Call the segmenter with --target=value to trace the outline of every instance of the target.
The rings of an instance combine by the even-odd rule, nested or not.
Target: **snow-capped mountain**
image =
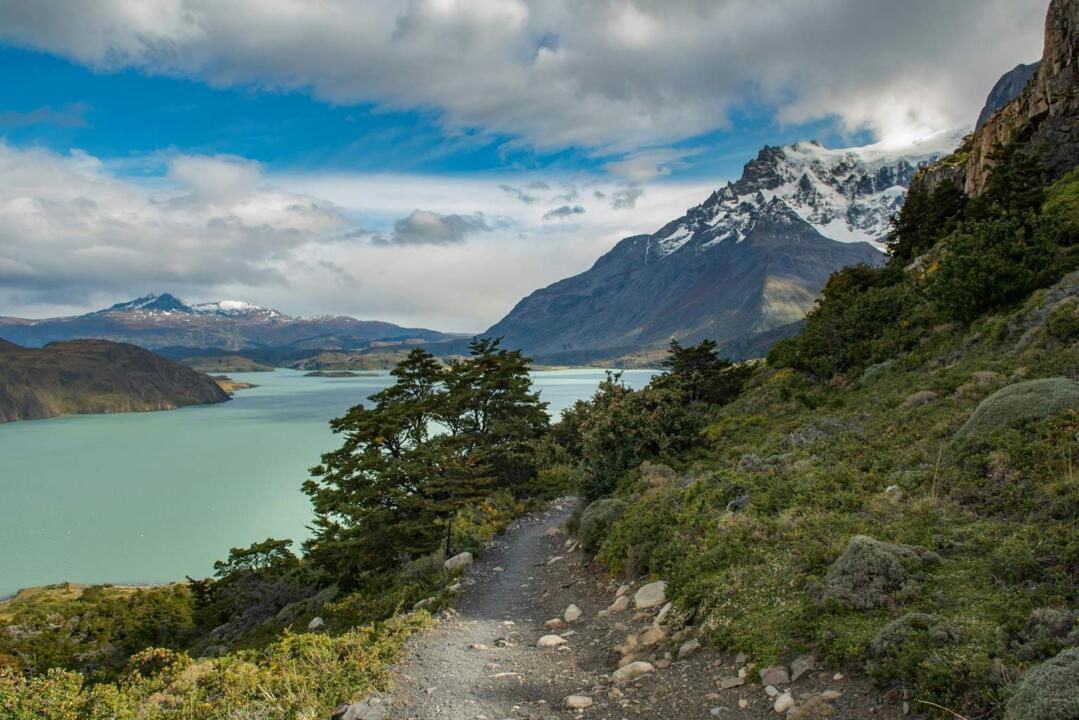
[[[25,346],[39,346],[53,341],[83,338],[96,338],[135,344],[152,349],[171,348],[207,348],[233,350],[248,348],[271,348],[300,344],[313,349],[359,348],[375,341],[417,341],[428,342],[447,339],[449,335],[420,328],[405,328],[387,322],[358,320],[347,316],[298,317],[286,315],[276,310],[236,300],[189,304],[170,294],[150,294],[81,316],[37,320],[0,317],[0,337]]]
[[[731,355],[749,354],[748,346],[760,347],[752,337],[773,337],[779,328],[798,322],[811,307],[831,272],[843,266],[858,263],[878,264],[891,217],[900,207],[916,170],[954,149],[965,133],[953,130],[900,149],[880,145],[832,150],[813,142],[765,148],[745,166],[741,176],[653,234],[625,238],[585,272],[535,292],[520,302],[505,318],[486,332],[543,360],[563,362],[616,357],[661,347],[673,338],[690,342],[709,337],[727,345]]]

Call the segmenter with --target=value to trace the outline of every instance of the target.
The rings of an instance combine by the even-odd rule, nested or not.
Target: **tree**
[[[246,572],[262,575],[267,574],[279,575],[299,565],[298,557],[289,549],[293,543],[292,539],[278,540],[269,537],[265,541],[253,544],[246,548],[231,548],[227,560],[214,562],[215,577],[224,578]]]
[[[752,367],[745,365],[736,365],[718,355],[715,340],[705,340],[694,346],[683,346],[676,340],[671,340],[669,355],[661,364],[667,371],[667,375],[652,381],[661,384],[666,383],[682,392],[688,403],[725,404],[739,395]]]
[[[518,352],[500,349],[497,339],[473,341],[470,356],[445,368],[428,352],[415,348],[392,372],[396,383],[370,397],[371,406],[357,405],[331,424],[333,430],[346,436],[340,448],[324,455],[304,487],[315,508],[314,536],[304,545],[314,563],[348,586],[367,573],[388,570],[405,559],[433,551],[445,537],[447,553],[452,550],[452,523],[456,513],[500,487],[522,490],[536,474],[531,442],[547,430],[545,406],[531,390],[527,359]]]

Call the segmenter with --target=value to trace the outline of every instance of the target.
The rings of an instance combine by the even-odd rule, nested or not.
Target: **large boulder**
[[[634,594],[634,604],[637,609],[645,609],[662,606],[666,601],[666,591],[667,583],[664,581],[656,581],[643,586]]]
[[[852,609],[868,610],[910,597],[920,588],[913,574],[924,565],[939,562],[939,556],[923,547],[882,542],[863,535],[855,535],[849,542],[844,552],[832,565],[825,577],[825,598],[835,600]]]
[[[1016,683],[1011,698],[1007,704],[1004,716],[1005,720],[1076,720],[1079,716],[1079,647],[1064,651],[1047,661],[1027,671]]]
[[[590,503],[583,512],[580,519],[579,534],[582,548],[588,553],[593,555],[598,551],[600,546],[609,533],[612,526],[622,515],[627,507],[624,501],[612,498],[605,498]]]
[[[1079,409],[1079,383],[1065,378],[1045,378],[1017,383],[998,390],[983,400],[956,434],[957,438],[975,436],[1002,428],[1017,420],[1046,418],[1069,409]]]
[[[473,563],[473,555],[469,552],[463,552],[443,561],[444,569],[450,572],[460,569],[466,568]]]

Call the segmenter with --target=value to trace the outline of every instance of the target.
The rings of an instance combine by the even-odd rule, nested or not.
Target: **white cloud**
[[[375,102],[385,107],[435,109],[449,129],[472,128],[509,135],[540,148],[584,147],[606,152],[628,152],[676,141],[727,125],[732,111],[748,101],[774,107],[780,121],[797,122],[833,116],[849,129],[870,128],[886,139],[972,122],[989,87],[1004,70],[1039,56],[1045,0],[825,0],[819,3],[802,0],[616,0],[582,3],[571,0],[240,0],[87,0],[74,5],[64,0],[0,3],[0,37],[105,69],[135,67],[150,72],[199,78],[218,86],[249,85],[305,91],[334,102]]]
[[[63,155],[40,149],[17,149],[0,141],[0,315],[44,316],[85,312],[148,292],[171,292],[192,302],[237,298],[296,314],[340,313],[449,330],[479,331],[499,320],[523,295],[564,277],[583,271],[622,237],[655,230],[707,196],[712,185],[653,183],[633,214],[612,210],[609,200],[621,187],[611,180],[591,177],[528,176],[474,177],[373,174],[266,174],[257,165],[239,157],[171,157],[163,176],[137,180],[113,174],[102,161],[80,152]],[[544,215],[562,206],[551,201],[567,187],[589,187],[571,208],[572,222],[544,222]],[[525,205],[501,189],[500,184],[524,187],[543,195],[543,201]]]

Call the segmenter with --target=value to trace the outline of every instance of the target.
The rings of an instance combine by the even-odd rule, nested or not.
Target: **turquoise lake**
[[[390,383],[389,375],[348,378],[311,378],[298,371],[278,370],[271,373],[234,373],[234,379],[259,385],[240,392],[228,403],[159,412],[65,417],[0,425],[0,597],[23,587],[68,581],[79,583],[156,583],[210,575],[214,560],[226,557],[228,550],[270,537],[303,540],[311,514],[308,498],[299,489],[309,470],[337,441],[327,422]],[[577,400],[590,397],[605,374],[601,369],[534,372],[534,382],[553,416]],[[625,371],[622,380],[635,388],[646,384],[653,371]]]

